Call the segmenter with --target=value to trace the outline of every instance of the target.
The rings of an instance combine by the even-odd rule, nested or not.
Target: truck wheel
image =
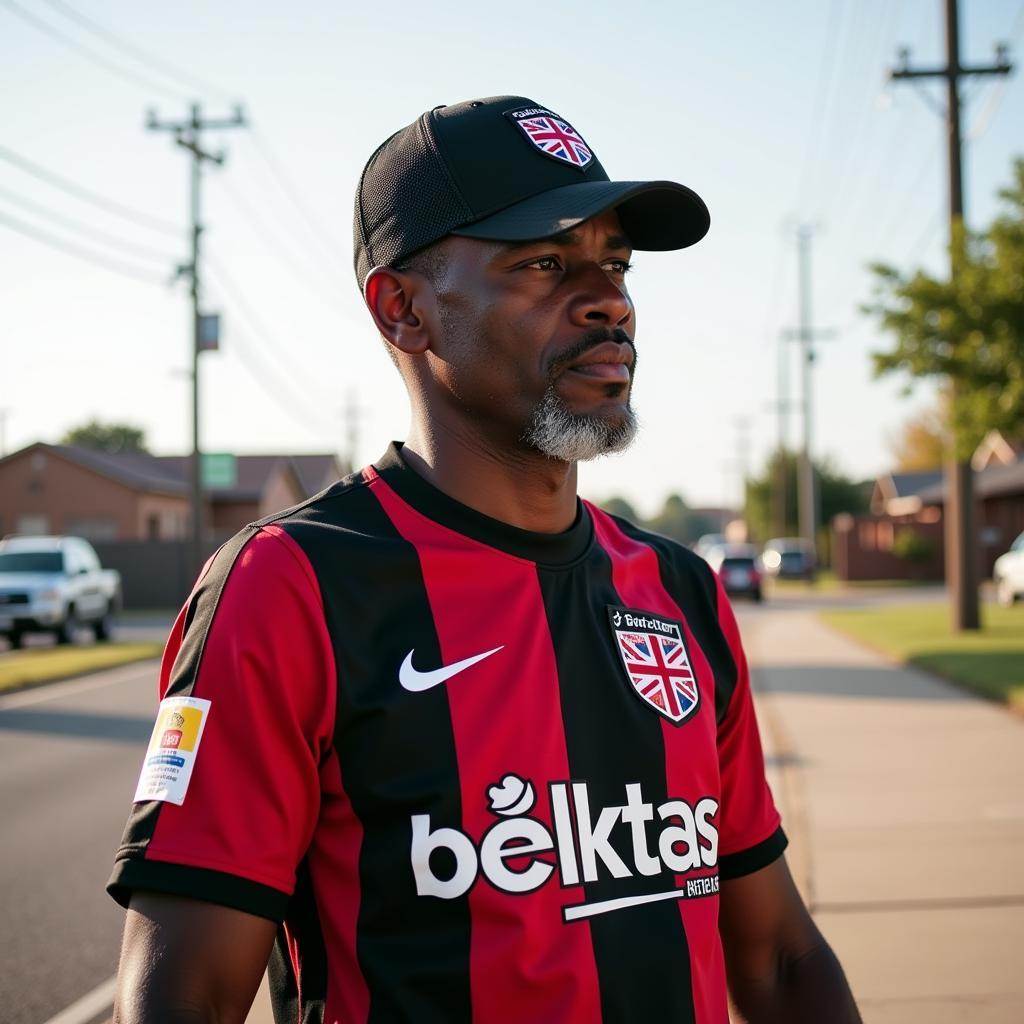
[[[103,615],[92,624],[92,628],[96,642],[107,642],[111,640],[113,629],[113,611],[109,603],[103,613]]]
[[[66,612],[64,620],[60,624],[55,631],[56,640],[58,644],[70,644],[74,642],[75,635],[79,627],[77,616],[73,606],[69,606]]]
[[[22,630],[18,628],[14,628],[9,633],[5,634],[8,641],[12,649],[20,649],[23,645],[24,639],[24,635]]]

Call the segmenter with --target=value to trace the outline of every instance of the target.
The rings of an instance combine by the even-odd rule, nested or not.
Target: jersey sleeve
[[[777,859],[783,852],[788,842],[765,775],[763,754],[751,691],[749,671],[734,613],[720,580],[716,578],[719,623],[736,665],[736,682],[724,716],[719,725],[717,742],[722,793],[722,809],[720,833],[720,872],[723,879],[739,877],[756,871]]]
[[[209,564],[173,627],[161,667],[161,707],[132,809],[107,888],[116,901],[127,907],[132,891],[143,889],[204,899],[279,921],[283,920],[300,863],[313,834],[320,807],[320,773],[332,749],[336,686],[332,649],[315,574],[301,550],[279,526],[251,527],[223,547]],[[151,793],[166,793],[161,799],[145,799]]]

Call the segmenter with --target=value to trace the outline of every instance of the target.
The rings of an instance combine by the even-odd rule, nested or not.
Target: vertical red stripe
[[[313,844],[307,856],[314,893],[331,892],[332,899],[329,907],[317,901],[327,963],[327,988],[324,1010],[324,1020],[360,1024],[368,1019],[370,1002],[367,983],[359,967],[356,944],[360,899],[360,878],[359,863],[363,834],[362,824],[354,812],[344,790],[337,756],[334,752],[321,768],[324,798],[320,831],[332,837],[330,844]]]
[[[445,665],[502,646],[501,650],[451,679],[446,685],[459,768],[464,830],[478,848],[487,829],[500,819],[489,809],[488,790],[510,772],[532,783],[537,800],[530,814],[553,832],[547,782],[569,780],[556,662],[535,565],[473,541],[430,520],[406,505],[378,476],[372,490],[398,531],[417,549]],[[509,894],[494,887],[481,873],[469,895],[472,923],[470,976],[474,1024],[504,1024],[510,1020],[542,1024],[596,1024],[601,1018],[598,978],[588,922],[562,923],[562,905],[582,900],[582,887],[561,890],[556,870],[540,888],[528,894]],[[544,853],[541,858],[553,865],[554,853]]]
[[[702,705],[697,719],[677,726],[663,718],[662,729],[665,748],[667,790],[670,798],[684,798],[693,805],[703,796],[720,796],[720,782],[717,762],[714,679],[709,664],[690,631],[684,615],[662,584],[657,556],[653,549],[625,535],[608,515],[589,505],[599,542],[612,560],[612,582],[625,605],[682,621],[689,656],[699,686]],[[679,908],[689,947],[696,1024],[728,1024],[724,959],[718,929],[718,896],[679,900]],[[676,884],[686,884],[680,876]]]

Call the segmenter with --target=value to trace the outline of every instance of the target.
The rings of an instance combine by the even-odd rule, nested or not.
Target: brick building
[[[54,445],[39,442],[0,459],[0,534],[69,534],[91,540],[105,566],[121,571],[126,607],[173,607],[183,599],[191,584],[186,551],[189,532],[189,458],[129,452],[106,453],[76,446]],[[325,488],[349,471],[334,454],[217,456],[217,477],[204,486],[203,543],[206,554],[248,523],[299,502]]]

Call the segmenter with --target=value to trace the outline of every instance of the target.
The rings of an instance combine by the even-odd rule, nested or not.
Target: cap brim
[[[710,215],[702,199],[688,187],[669,181],[635,182],[590,181],[564,186],[540,193],[475,222],[453,229],[452,234],[487,240],[506,241],[523,241],[546,238],[568,230],[589,219],[610,209],[616,209],[623,228],[634,249],[660,251],[680,249],[694,244],[704,237],[710,225]]]

